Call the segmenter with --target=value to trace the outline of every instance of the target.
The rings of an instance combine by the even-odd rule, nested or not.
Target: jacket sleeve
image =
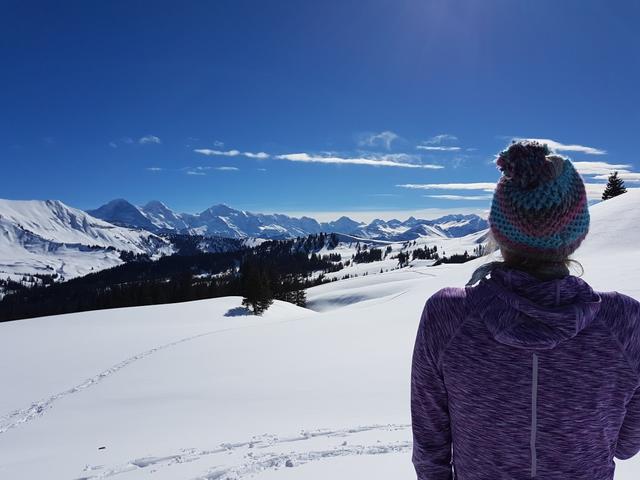
[[[614,456],[619,459],[624,460],[628,459],[640,452],[640,386],[638,386],[626,406],[626,414],[619,432]],[[631,297],[618,293],[617,295],[622,301],[622,317],[624,318],[626,328],[622,329],[621,340],[628,357],[638,372],[640,356],[640,302]]]
[[[439,370],[434,352],[429,349],[427,340],[429,323],[434,312],[429,299],[425,305],[420,321],[414,347],[411,372],[411,408],[413,443],[412,462],[415,468],[418,480],[452,480],[452,474],[451,433],[447,394],[443,377]]]
[[[627,405],[627,411],[621,428],[619,434],[614,457],[623,460],[631,458],[640,451],[640,386],[638,388]]]

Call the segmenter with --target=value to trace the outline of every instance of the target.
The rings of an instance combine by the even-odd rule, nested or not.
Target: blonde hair
[[[487,236],[487,254],[499,251],[505,265],[525,271],[535,276],[541,270],[546,266],[556,264],[562,264],[571,271],[572,266],[579,268],[580,274],[576,276],[581,277],[584,273],[584,268],[580,262],[568,256],[559,260],[551,260],[526,256],[522,255],[515,251],[503,249],[500,246],[490,229]]]

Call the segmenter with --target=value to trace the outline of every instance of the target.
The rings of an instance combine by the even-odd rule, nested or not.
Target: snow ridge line
[[[131,460],[126,463],[98,472],[103,466],[85,466],[84,472],[97,472],[86,476],[79,477],[74,480],[103,479],[117,475],[152,467],[154,471],[163,467],[200,460],[204,457],[230,453],[245,449],[244,462],[237,465],[211,467],[208,472],[191,480],[239,480],[245,477],[254,475],[266,469],[276,469],[282,467],[293,467],[328,458],[353,455],[370,455],[405,452],[412,448],[412,441],[399,441],[384,443],[377,442],[371,445],[353,444],[348,445],[346,440],[339,445],[321,450],[315,450],[284,453],[280,452],[271,452],[257,453],[256,449],[265,449],[321,437],[348,437],[355,434],[372,431],[398,431],[411,429],[411,425],[403,424],[376,424],[345,429],[319,429],[312,431],[302,431],[297,435],[281,437],[271,434],[257,435],[246,441],[221,443],[218,447],[210,450],[182,449],[177,454],[154,457],[144,457]]]
[[[68,389],[33,403],[27,408],[16,410],[0,418],[0,434],[4,434],[9,430],[43,415],[57,401],[69,395],[80,392],[102,381],[122,369],[135,362],[151,355],[157,352],[183,343],[214,334],[251,327],[255,325],[247,325],[249,326],[234,327],[209,331],[187,337],[165,344],[157,346],[128,358],[85,380],[81,383]],[[272,323],[270,325],[290,322],[300,319],[296,318]]]

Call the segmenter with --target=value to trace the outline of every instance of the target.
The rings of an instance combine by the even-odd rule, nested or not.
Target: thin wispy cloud
[[[197,141],[198,143],[200,138],[191,136],[186,138],[186,143],[185,147],[190,149],[194,147]]]
[[[607,175],[615,170],[621,171],[628,173],[627,169],[632,167],[628,164],[612,164],[607,162],[595,161],[572,161],[572,163],[578,172],[584,175]]]
[[[627,182],[640,182],[640,173],[634,172],[624,172],[618,171],[618,177]],[[593,177],[593,179],[602,180],[608,180],[609,174],[603,174],[601,175],[597,175]]]
[[[448,146],[426,145],[419,145],[415,147],[420,150],[431,151],[457,151],[461,150],[461,147],[455,146]]]
[[[462,150],[462,147],[454,144],[458,142],[458,137],[451,134],[438,134],[424,141],[419,145],[416,146],[416,149],[430,152],[456,152]]]
[[[291,153],[293,154],[277,155],[275,158],[288,161],[310,163],[341,164],[354,164],[358,165],[395,167],[406,168],[440,169],[445,168],[441,165],[413,163],[406,161],[412,158],[410,155],[402,154],[377,155],[368,157],[342,157],[330,155],[328,156],[312,155],[307,153]]]
[[[127,136],[119,138],[120,139],[110,141],[108,144],[110,147],[115,149],[119,147],[121,145],[130,145],[136,142],[130,137],[125,137]]]
[[[249,152],[243,152],[243,155],[249,158],[258,159],[266,159],[270,157],[270,155],[264,152],[259,152],[255,153]]]
[[[450,134],[440,134],[434,136],[423,142],[424,144],[431,145],[439,145],[445,143],[456,142],[458,141],[458,137],[454,135]]]
[[[420,156],[404,153],[383,153],[359,152],[355,155],[348,155],[344,156],[331,152],[313,154],[304,152],[298,153],[280,154],[276,155],[263,152],[248,152],[235,149],[227,150],[205,149],[195,149],[194,152],[208,156],[241,157],[245,157],[253,159],[266,159],[270,158],[287,161],[309,163],[342,164],[353,164],[375,166],[384,166],[406,168],[441,169],[445,166],[434,164],[425,164],[420,162]]]
[[[162,143],[160,138],[154,135],[146,135],[140,138],[139,137],[138,143],[142,145],[149,144],[158,144]]]
[[[219,156],[234,157],[241,156],[254,159],[266,159],[271,156],[265,152],[243,152],[234,149],[225,151],[212,149],[195,149],[194,152],[205,155],[210,156]]]
[[[423,189],[428,190],[432,189],[441,190],[480,190],[488,192],[494,192],[497,183],[481,182],[476,182],[474,183],[447,183],[425,184],[399,184],[395,186],[410,189]]]
[[[553,152],[561,152],[565,151],[572,152],[578,152],[591,155],[605,155],[607,152],[601,149],[593,147],[576,144],[566,144],[550,139],[546,139],[522,137],[516,137],[512,140],[525,140],[536,141],[547,145]]]
[[[598,184],[585,182],[585,188],[587,195],[588,200],[602,200],[602,195],[606,186],[605,183]]]
[[[214,167],[210,166],[190,166],[188,167],[184,167],[179,170],[185,171],[184,172],[188,175],[193,175],[202,176],[207,174],[205,173],[213,168]]]
[[[382,131],[384,132],[377,133],[365,134],[358,142],[360,146],[364,146],[377,147],[382,146],[388,150],[391,148],[393,141],[394,141],[401,137],[395,133],[391,131]]]
[[[237,171],[241,170],[237,167],[231,166],[192,166],[190,167],[185,167],[179,170],[184,171],[188,175],[205,175],[209,172],[214,170],[219,171]]]
[[[491,195],[477,195],[475,196],[471,195],[465,196],[467,195],[454,195],[444,194],[442,195],[424,195],[424,197],[451,200],[489,200],[494,197]]]
[[[159,167],[148,167],[146,170],[153,172],[159,172],[164,170],[163,168]]]

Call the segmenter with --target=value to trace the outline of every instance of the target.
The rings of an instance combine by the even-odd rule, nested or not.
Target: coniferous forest
[[[326,246],[333,249],[338,242],[334,234],[319,233],[302,238],[266,241],[255,247],[213,253],[175,254],[152,261],[147,257],[126,254],[122,265],[60,283],[51,282],[30,288],[17,288],[0,300],[0,321],[91,310],[179,302],[223,296],[241,295],[245,298],[244,304],[257,314],[261,314],[275,298],[305,306],[304,289],[328,281],[321,273],[342,270],[341,256],[335,253],[319,255],[315,252]],[[313,272],[322,272],[313,278]]]

